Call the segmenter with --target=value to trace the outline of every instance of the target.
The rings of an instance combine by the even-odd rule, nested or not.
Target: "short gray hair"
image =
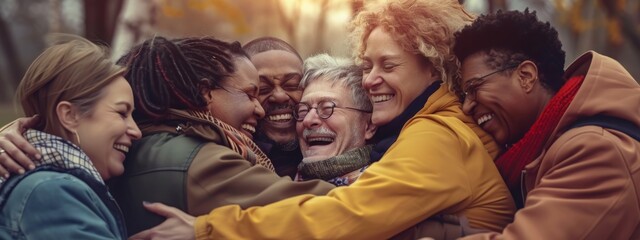
[[[304,62],[304,75],[300,83],[300,87],[303,89],[318,79],[322,77],[327,81],[331,81],[332,85],[339,84],[343,86],[348,87],[351,92],[354,106],[364,110],[372,110],[372,104],[366,92],[362,86],[362,69],[347,58],[341,58],[329,56],[328,54],[320,54],[307,58]]]

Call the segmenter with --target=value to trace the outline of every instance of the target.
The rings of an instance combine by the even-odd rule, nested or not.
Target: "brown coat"
[[[640,86],[624,68],[615,60],[594,52],[588,52],[576,60],[565,73],[567,79],[573,76],[587,75],[580,89],[548,141],[541,155],[524,168],[524,185],[526,196],[525,207],[516,213],[514,222],[506,227],[502,234],[495,233],[471,236],[466,239],[640,239],[640,142],[621,132],[596,126],[586,126],[565,130],[578,118],[602,114],[625,119],[640,126]]]

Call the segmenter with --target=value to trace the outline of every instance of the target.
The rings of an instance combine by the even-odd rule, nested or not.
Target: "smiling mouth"
[[[396,95],[393,94],[386,94],[382,95],[375,95],[371,96],[371,100],[373,103],[377,103],[389,101],[391,99]]]
[[[129,148],[129,147],[125,145],[121,144],[115,144],[114,143],[113,148],[126,154],[127,152],[128,154]]]
[[[477,119],[477,124],[481,126],[488,121],[492,119],[493,119],[494,115],[492,114],[487,114],[483,115]]]
[[[307,140],[307,144],[309,147],[316,146],[323,146],[328,145],[334,142],[335,140],[335,138],[334,137],[324,136],[318,137],[307,137],[306,142]]]
[[[254,132],[256,131],[254,126],[249,124],[242,124],[241,127],[243,130],[247,130],[246,131],[251,133],[252,134],[256,133]]]
[[[267,120],[273,122],[279,122],[277,123],[284,122],[288,122],[292,120],[293,119],[293,115],[290,113],[286,113],[282,114],[278,114],[270,115],[266,117]]]

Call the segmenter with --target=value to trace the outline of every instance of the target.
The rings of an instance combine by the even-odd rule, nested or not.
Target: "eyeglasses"
[[[472,78],[466,81],[467,85],[463,87],[463,93],[461,97],[461,101],[463,102],[466,100],[472,101],[475,100],[476,96],[477,89],[486,81],[485,77],[486,78],[494,74],[505,71],[511,69],[515,68],[520,65],[519,64],[515,64],[511,65],[508,65],[508,66],[489,73],[485,75],[480,77]]]
[[[328,119],[333,113],[335,108],[339,108],[358,111],[366,113],[370,113],[373,111],[349,107],[339,107],[333,102],[328,100],[324,100],[317,103],[316,107],[312,107],[309,104],[302,102],[295,104],[293,110],[293,114],[294,118],[298,121],[302,121],[310,111],[312,109],[316,109],[316,112],[321,119]]]

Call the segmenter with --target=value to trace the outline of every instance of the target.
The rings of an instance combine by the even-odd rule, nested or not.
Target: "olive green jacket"
[[[293,196],[304,194],[323,195],[333,188],[331,184],[317,180],[304,182],[294,182],[288,177],[280,177],[266,168],[252,164],[230,148],[222,130],[204,120],[185,114],[178,114],[171,117],[163,124],[140,124],[144,137],[132,146],[125,162],[125,173],[111,183],[112,190],[124,213],[129,235],[133,234],[161,223],[164,219],[147,211],[143,207],[142,202],[161,202],[178,208],[192,215],[202,215],[219,206],[237,204],[244,208],[264,205]]]

